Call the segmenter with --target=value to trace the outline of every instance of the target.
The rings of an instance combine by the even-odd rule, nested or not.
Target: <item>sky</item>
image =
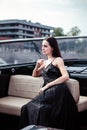
[[[77,26],[81,31],[80,35],[85,36],[87,35],[87,0],[0,0],[0,20],[14,19],[25,20],[30,21],[35,23],[38,22],[44,25],[55,27],[61,27],[64,31],[65,34],[70,31],[71,28]]]

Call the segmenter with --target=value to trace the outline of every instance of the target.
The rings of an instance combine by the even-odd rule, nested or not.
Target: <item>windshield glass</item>
[[[62,39],[58,39],[59,45],[61,52],[62,55],[64,59],[87,59],[87,52],[86,54],[87,50],[87,38],[82,38],[78,37],[80,38],[74,38]]]
[[[15,64],[20,64],[24,63],[35,62],[39,57],[40,59],[40,54],[41,52],[39,46],[40,48],[39,43],[37,46],[34,41],[24,41],[22,42],[13,42],[5,43],[4,45],[4,43],[0,45],[0,58],[1,56],[0,61],[0,65],[5,65],[5,61],[8,65]]]
[[[30,63],[38,61],[36,60],[40,58],[45,58],[42,53],[41,50],[42,40],[44,39],[39,39],[40,38],[36,39],[23,39],[5,41],[0,41],[0,66],[2,66],[16,64]],[[87,38],[85,37],[71,37],[71,38],[66,37],[64,38],[55,38],[58,40],[59,46],[63,59],[85,59],[86,61],[87,57]]]

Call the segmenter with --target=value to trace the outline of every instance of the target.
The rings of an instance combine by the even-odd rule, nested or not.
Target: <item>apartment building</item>
[[[11,20],[0,20],[0,39],[8,39],[23,38],[28,38],[41,37],[50,36],[52,32],[54,29],[54,27],[43,25],[39,23],[38,22],[34,23],[33,22],[24,20],[13,19]]]

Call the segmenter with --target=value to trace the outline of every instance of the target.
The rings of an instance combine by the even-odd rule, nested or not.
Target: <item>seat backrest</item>
[[[42,77],[35,77],[24,75],[14,75],[10,77],[9,87],[8,94],[8,95],[13,96],[23,97],[28,98],[34,98],[37,94],[38,96],[38,92],[39,90],[42,86],[44,82]],[[68,79],[70,80],[66,81],[66,83],[71,93],[74,98],[76,103],[78,102],[80,93],[79,88],[79,82],[75,79]]]
[[[24,75],[14,75],[10,77],[10,78],[9,86],[8,95],[13,96],[22,97],[29,98],[33,98],[37,95],[39,90],[43,84],[43,78],[42,77],[38,77],[40,78]]]
[[[74,99],[76,103],[78,103],[80,95],[80,93],[79,82],[75,79],[70,79],[66,81],[66,83]]]

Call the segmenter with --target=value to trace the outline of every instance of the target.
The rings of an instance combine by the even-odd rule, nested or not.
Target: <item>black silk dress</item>
[[[37,125],[49,127],[58,128],[66,130],[79,130],[78,119],[78,112],[75,101],[74,100],[68,88],[65,83],[61,83],[53,86],[46,90],[44,92],[39,95],[38,95],[31,101],[24,106],[22,108],[21,113],[20,128],[22,128],[29,125]],[[43,69],[42,74],[44,80],[44,84],[43,86],[47,84],[47,83],[52,81],[56,79],[61,76],[61,74],[58,68],[51,63],[47,67]]]

